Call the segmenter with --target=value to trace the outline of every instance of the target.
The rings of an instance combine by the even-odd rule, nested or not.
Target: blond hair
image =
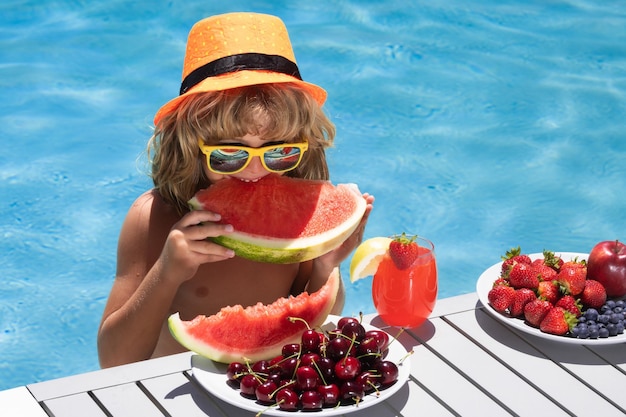
[[[223,140],[240,138],[248,134],[257,135],[268,141],[308,142],[309,148],[299,166],[285,175],[298,178],[328,180],[329,173],[324,149],[333,144],[335,129],[318,104],[310,95],[293,83],[256,85],[221,91],[194,94],[183,101],[177,109],[163,117],[159,122],[148,144],[147,150],[151,164],[151,175],[155,188],[166,201],[174,206],[181,215],[188,210],[187,202],[199,189],[208,187],[210,182],[205,173],[204,165],[206,161],[198,146],[198,138],[202,138],[206,144],[216,144]]]

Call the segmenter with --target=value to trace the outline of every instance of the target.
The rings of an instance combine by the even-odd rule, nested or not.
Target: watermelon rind
[[[353,210],[349,217],[336,226],[322,233],[313,236],[294,239],[285,239],[258,235],[237,231],[208,239],[234,251],[237,256],[259,262],[282,264],[298,263],[314,259],[339,247],[357,228],[366,210],[366,201],[358,192],[352,184],[341,184],[336,187],[349,187],[351,192],[342,195],[350,195],[354,197],[354,205]],[[203,204],[194,196],[189,202],[190,208],[194,210],[203,209]]]
[[[210,316],[200,315],[189,321],[181,320],[179,313],[172,314],[168,320],[169,329],[174,338],[187,349],[217,362],[226,363],[249,360],[253,362],[270,359],[280,355],[284,345],[290,343],[299,343],[303,332],[308,327],[301,321],[290,322],[289,317],[297,317],[306,321],[311,328],[319,327],[325,322],[335,302],[341,280],[338,268],[334,268],[325,285],[312,295],[305,292],[297,296],[283,297],[268,305],[260,303],[244,308],[240,305],[224,307],[217,314]]]

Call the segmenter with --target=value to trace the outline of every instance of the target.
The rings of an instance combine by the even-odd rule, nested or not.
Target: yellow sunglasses
[[[300,164],[303,155],[308,148],[308,142],[298,143],[273,144],[257,148],[235,145],[205,145],[202,139],[198,139],[198,144],[202,152],[206,155],[207,165],[212,172],[219,174],[234,174],[242,171],[247,167],[254,156],[258,156],[264,168],[270,172],[281,173],[295,169]]]

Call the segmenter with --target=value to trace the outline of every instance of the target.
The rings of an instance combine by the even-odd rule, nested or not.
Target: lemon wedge
[[[350,282],[353,283],[361,279],[375,274],[382,259],[389,247],[389,245],[392,239],[387,237],[374,237],[362,242],[357,248],[352,258],[350,265]]]

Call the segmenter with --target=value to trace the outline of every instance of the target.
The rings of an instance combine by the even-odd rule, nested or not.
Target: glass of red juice
[[[373,303],[379,315],[387,325],[408,328],[414,328],[425,322],[432,312],[436,302],[438,288],[437,269],[433,242],[419,236],[415,240],[418,246],[418,257],[407,269],[399,270],[387,252],[384,256],[373,278],[372,287]]]

